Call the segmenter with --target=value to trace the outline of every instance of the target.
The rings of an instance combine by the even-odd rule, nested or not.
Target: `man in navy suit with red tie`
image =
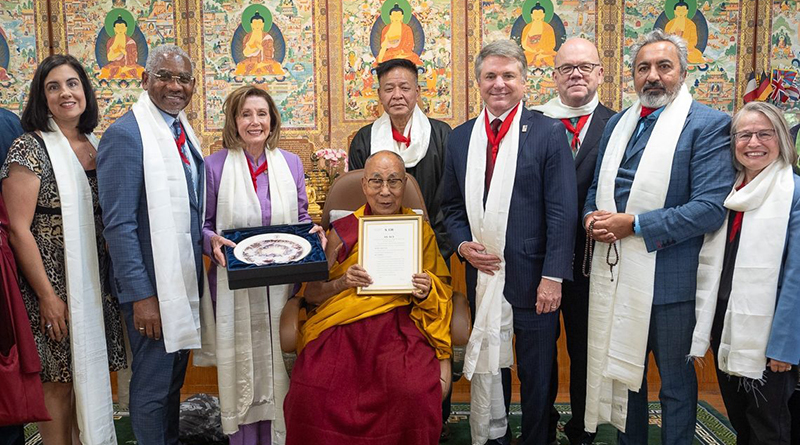
[[[509,443],[506,415],[510,398],[511,339],[516,336],[517,371],[521,382],[522,426],[521,444],[545,444],[548,426],[550,373],[554,358],[562,279],[572,279],[572,259],[577,217],[576,177],[573,157],[561,122],[527,110],[522,103],[526,88],[526,59],[519,45],[509,40],[498,40],[483,47],[475,62],[476,78],[485,107],[479,116],[454,129],[449,139],[443,184],[443,213],[452,244],[466,264],[467,293],[473,310],[474,326],[465,358],[465,375],[472,380],[471,429],[473,442]]]

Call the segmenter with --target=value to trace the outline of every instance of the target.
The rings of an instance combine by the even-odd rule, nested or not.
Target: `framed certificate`
[[[360,287],[356,290],[359,295],[369,294],[373,295],[388,294],[411,294],[415,289],[412,282],[412,274],[422,273],[422,215],[390,215],[388,216],[365,216],[359,219],[359,263],[372,278],[373,284],[367,287]]]

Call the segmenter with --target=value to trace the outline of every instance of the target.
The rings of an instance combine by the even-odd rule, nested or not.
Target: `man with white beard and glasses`
[[[697,381],[693,363],[688,360],[695,321],[695,300],[700,250],[706,234],[717,230],[726,218],[723,203],[735,180],[730,147],[730,117],[694,101],[684,83],[688,66],[686,41],[657,29],[647,34],[632,49],[634,85],[639,101],[610,119],[604,131],[592,186],[587,195],[583,222],[588,234],[596,241],[593,251],[587,245],[587,255],[592,257],[588,334],[586,430],[594,433],[599,423],[611,423],[620,430],[619,444],[646,444],[648,440],[647,355],[653,351],[661,381],[660,399],[663,412],[662,443],[674,445],[692,444],[696,421]]]

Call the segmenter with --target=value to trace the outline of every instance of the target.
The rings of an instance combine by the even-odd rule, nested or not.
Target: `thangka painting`
[[[381,62],[395,58],[410,59],[418,68],[422,107],[429,118],[448,119],[453,117],[453,96],[454,82],[452,53],[453,49],[453,7],[450,0],[356,0],[341,2],[341,24],[343,71],[344,118],[348,121],[373,121],[381,112],[377,91],[378,83],[374,68]]]
[[[0,0],[0,7],[3,11],[0,15],[0,107],[14,112],[20,115],[24,106],[29,89],[29,85],[39,60],[49,55],[48,48],[48,39],[47,22],[43,21],[47,14],[47,5],[45,0]]]
[[[480,44],[472,49],[471,56],[476,56],[482,45],[498,39],[511,39],[520,44],[526,56],[528,68],[527,78],[528,90],[527,105],[534,105],[546,102],[558,93],[552,78],[555,56],[562,43],[569,37],[582,37],[596,42],[598,18],[597,2],[593,0],[497,0],[495,1],[482,1],[477,15],[479,22],[471,21],[481,27]],[[474,75],[470,69],[471,82],[475,81]]]
[[[744,85],[742,81],[752,69],[752,55],[747,55],[746,47],[754,41],[754,31],[745,25],[748,18],[752,18],[756,2],[725,0],[626,0],[624,12],[623,61],[621,82],[623,90],[623,106],[630,106],[636,98],[630,66],[632,62],[629,48],[645,34],[655,28],[680,36],[687,42],[689,63],[686,84],[695,100],[722,111],[732,114],[740,103]]]
[[[78,0],[51,1],[55,21],[53,28],[56,51],[67,52],[81,60],[95,88],[100,108],[101,118],[97,132],[101,132],[116,119],[126,112],[137,99],[141,92],[140,78],[145,66],[149,50],[159,45],[176,42],[177,15],[174,0],[104,0],[93,2]]]
[[[203,134],[212,136],[217,143],[224,125],[223,105],[227,95],[239,86],[253,84],[269,92],[281,114],[282,126],[287,136],[307,136],[320,133],[321,111],[324,104],[319,81],[326,74],[321,66],[318,39],[325,31],[325,21],[312,0],[269,0],[261,2],[234,0],[197,0],[189,7],[197,12],[190,16],[190,26],[195,37],[192,52],[193,59],[197,61],[199,76],[195,103]]]
[[[800,0],[774,0],[772,4],[771,31],[766,37],[770,39],[768,48],[769,72],[765,73],[770,76],[771,87],[770,100],[787,112],[787,118],[793,123],[797,123],[800,112],[800,77],[798,73],[800,69]]]

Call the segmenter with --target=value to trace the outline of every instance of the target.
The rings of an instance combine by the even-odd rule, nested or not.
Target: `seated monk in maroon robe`
[[[328,235],[326,254],[332,263],[329,281],[308,283],[303,294],[308,304],[314,305],[300,329],[297,360],[294,366],[284,408],[287,430],[287,445],[367,445],[413,445],[438,444],[441,427],[442,369],[449,373],[449,358],[451,354],[450,326],[452,313],[452,291],[448,269],[440,254],[432,228],[426,221],[423,228],[423,273],[413,275],[414,291],[412,295],[356,295],[356,287],[368,287],[373,282],[368,272],[358,264],[358,218],[364,215],[413,214],[412,210],[401,207],[406,178],[403,159],[395,153],[384,151],[371,155],[366,161],[362,186],[368,203],[348,217],[336,221]]]

